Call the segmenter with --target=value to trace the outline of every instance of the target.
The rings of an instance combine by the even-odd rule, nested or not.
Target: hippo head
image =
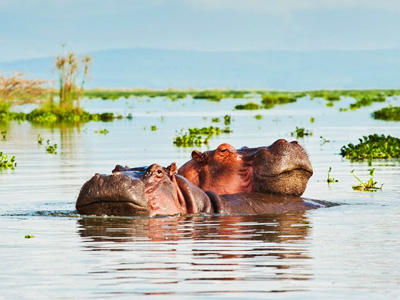
[[[208,198],[204,192],[184,178],[176,174],[178,170],[174,162],[169,167],[164,168],[157,164],[147,167],[133,168],[128,171],[118,166],[116,167],[111,175],[104,175],[96,174],[82,186],[81,190],[76,203],[76,208],[79,214],[100,215],[131,216],[145,216],[168,215],[194,213],[200,211],[207,211],[204,203],[209,203]]]
[[[179,169],[179,173],[201,189],[212,191],[218,194],[229,194],[245,192],[257,192],[297,196],[301,196],[304,192],[309,179],[313,175],[313,170],[307,154],[297,141],[289,142],[283,139],[279,139],[271,145],[267,147],[250,148],[244,147],[240,149],[236,149],[232,146],[228,144],[222,144],[215,150],[203,152],[203,153],[196,150],[192,151],[192,159],[185,164]]]

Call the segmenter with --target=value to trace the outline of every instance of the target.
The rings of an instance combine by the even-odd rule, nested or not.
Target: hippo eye
[[[222,149],[220,149],[219,152],[224,155],[228,154],[229,150],[228,152],[228,149],[224,148]]]

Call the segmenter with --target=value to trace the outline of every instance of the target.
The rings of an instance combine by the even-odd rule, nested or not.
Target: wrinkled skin
[[[285,195],[300,196],[304,193],[309,179],[313,173],[311,163],[305,150],[299,145],[297,141],[289,142],[283,139],[279,139],[271,145],[267,147],[250,148],[244,147],[240,149],[236,149],[232,146],[228,144],[222,144],[215,150],[203,152],[203,153],[196,150],[192,151],[192,159],[182,166],[179,170],[179,174],[183,176],[197,186],[206,191],[212,191],[220,195],[228,194],[258,192]]]
[[[111,175],[103,175],[97,174],[84,184],[77,199],[76,206],[78,213],[82,214],[97,215],[140,216],[149,216],[204,213],[209,214],[215,213],[232,214],[273,214],[291,211],[300,211],[317,208],[331,206],[329,202],[303,199],[299,197],[284,195],[277,195],[258,193],[239,193],[231,195],[219,195],[210,191],[205,192],[178,174],[176,166],[174,162],[166,169],[155,163],[147,168],[134,168],[129,171],[120,171],[118,166]]]

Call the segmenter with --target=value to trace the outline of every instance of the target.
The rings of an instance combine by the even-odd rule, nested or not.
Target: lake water
[[[366,162],[351,162],[338,155],[341,147],[371,133],[386,134],[400,137],[400,123],[372,120],[370,112],[389,104],[399,105],[400,99],[392,98],[355,111],[339,112],[339,107],[346,107],[355,100],[344,99],[329,108],[323,99],[300,99],[295,103],[257,111],[234,111],[233,106],[249,102],[245,99],[227,99],[220,102],[186,99],[175,101],[162,98],[132,98],[113,101],[85,100],[83,106],[90,112],[112,111],[123,115],[132,114],[133,118],[104,123],[92,122],[76,127],[34,125],[29,122],[0,124],[0,131],[7,130],[7,139],[0,142],[0,151],[16,156],[17,169],[0,172],[0,299],[130,299],[146,297],[165,299],[177,298],[198,299],[400,299],[400,160],[375,160],[371,166]],[[222,117],[227,114],[232,116],[231,133],[212,137],[208,148],[213,149],[225,141],[236,147],[270,145],[278,138],[295,139],[289,134],[298,126],[311,130],[314,135],[299,140],[309,153],[315,171],[303,196],[311,198],[338,202],[341,206],[304,212],[270,216],[263,215],[166,217],[162,218],[109,218],[80,217],[74,213],[75,200],[83,183],[95,173],[110,173],[115,164],[139,166],[157,163],[166,166],[173,162],[180,165],[189,159],[192,149],[173,146],[173,137],[182,129],[212,125],[210,117]],[[352,190],[352,186],[358,183],[350,172],[353,168],[357,176],[367,181],[371,167],[375,168],[375,179],[384,189],[373,193]],[[58,146],[56,154],[47,154],[44,146],[37,143],[38,134]],[[326,181],[329,167],[333,167],[330,175],[340,181],[329,185]],[[101,129],[108,129],[108,134],[94,133]],[[260,121],[253,117],[257,114],[264,116]],[[151,131],[151,125],[157,126],[157,130]],[[330,141],[324,144],[320,136]],[[213,125],[225,127],[221,122]],[[35,238],[26,239],[25,234]]]

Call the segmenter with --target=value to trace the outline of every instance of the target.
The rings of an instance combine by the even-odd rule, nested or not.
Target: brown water
[[[76,127],[46,127],[23,123],[0,124],[0,131],[7,130],[7,141],[0,141],[0,151],[16,156],[18,168],[0,173],[0,299],[131,299],[139,297],[217,299],[400,299],[400,160],[373,161],[375,180],[384,184],[383,190],[373,193],[353,191],[351,186],[357,184],[350,171],[367,181],[370,167],[367,162],[352,162],[342,159],[338,154],[341,146],[371,133],[388,134],[400,137],[399,123],[374,121],[369,113],[388,104],[378,104],[355,111],[339,112],[338,107],[347,107],[351,99],[341,101],[333,108],[326,107],[323,100],[300,99],[297,103],[260,111],[232,111],[234,106],[248,100],[224,100],[219,103],[188,99],[173,101],[161,99],[133,99],[112,101],[88,100],[83,105],[91,112],[112,111],[123,114],[133,113],[133,120],[118,120],[109,123],[93,122]],[[293,214],[248,216],[201,216],[150,218],[102,218],[80,217],[74,213],[74,204],[81,185],[96,172],[109,173],[116,163],[140,166],[155,163],[167,165],[174,161],[179,165],[187,161],[193,148],[177,148],[171,141],[181,128],[210,126],[212,117],[220,117],[226,114],[233,116],[232,133],[211,138],[209,147],[214,148],[225,141],[237,147],[269,145],[279,138],[293,139],[289,134],[298,126],[312,130],[314,135],[300,140],[310,155],[315,170],[304,197],[338,202],[341,206]],[[37,144],[37,134],[58,144],[58,154],[46,154],[45,147]],[[328,168],[339,182],[328,185],[326,181]],[[110,130],[106,136],[94,132],[104,128]],[[255,114],[263,114],[263,120],[254,119]],[[399,105],[399,100],[389,99],[390,103]],[[151,125],[157,125],[157,131],[151,131]],[[26,234],[35,235],[30,239],[24,239]],[[323,144],[321,136],[331,141]],[[315,117],[315,122],[310,124],[310,117]]]

